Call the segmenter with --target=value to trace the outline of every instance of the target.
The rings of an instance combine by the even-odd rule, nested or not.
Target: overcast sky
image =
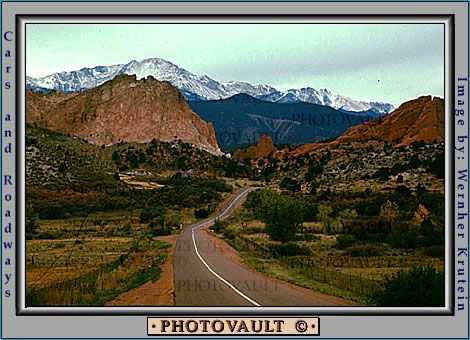
[[[152,57],[161,57],[197,74],[205,74],[219,81],[234,80],[269,84],[281,90],[303,87],[326,88],[355,99],[385,101],[396,105],[421,95],[443,96],[444,82],[444,28],[442,24],[28,24],[26,34],[27,75],[35,77],[44,76],[55,72],[76,70],[85,67],[116,64]]]

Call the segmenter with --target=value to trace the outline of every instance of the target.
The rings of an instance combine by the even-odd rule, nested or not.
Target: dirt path
[[[123,293],[105,304],[105,306],[174,306],[174,285],[173,262],[173,257],[175,249],[176,241],[179,235],[172,235],[168,236],[161,236],[156,239],[172,244],[168,257],[161,267],[162,271],[158,280],[154,282],[150,281],[138,287],[127,292]]]

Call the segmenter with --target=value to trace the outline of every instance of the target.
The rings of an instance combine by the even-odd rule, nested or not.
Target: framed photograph
[[[2,1],[2,338],[145,338],[149,336],[216,337],[433,338],[468,339],[468,2],[459,2],[140,2],[26,2]]]

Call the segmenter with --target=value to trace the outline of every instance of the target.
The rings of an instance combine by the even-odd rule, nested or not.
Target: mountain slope
[[[114,65],[110,66],[97,66],[93,68],[83,68],[76,71],[55,73],[49,76],[37,79],[31,77],[27,77],[27,83],[32,89],[34,86],[47,89],[51,89],[64,92],[75,92],[96,87],[112,79],[119,74],[122,67],[122,65]]]
[[[120,75],[100,86],[84,92],[67,94],[60,92],[53,92],[46,95],[28,92],[27,97],[26,119],[28,123],[36,123],[41,127],[83,138],[94,144],[114,144],[121,141],[134,142],[147,142],[153,139],[164,141],[172,141],[177,138],[215,154],[220,154],[212,124],[204,121],[189,108],[180,92],[168,82],[162,82],[150,77],[138,81],[135,76]]]
[[[360,125],[350,128],[345,134],[338,138],[337,142],[354,141],[362,141],[375,139],[401,145],[408,145],[416,141],[433,142],[440,142],[444,140],[444,100],[437,97],[423,96],[416,99],[404,103],[390,114],[382,118]]]
[[[263,100],[283,103],[304,102],[330,106],[337,109],[343,109],[349,111],[371,111],[379,115],[390,112],[393,108],[391,104],[376,102],[369,102],[359,101],[340,95],[332,93],[326,89],[316,90],[310,87],[280,91],[268,85],[255,85],[245,82],[232,81],[223,83],[204,75],[196,75],[168,61],[158,58],[149,58],[141,61],[132,60],[128,63],[109,66],[97,66],[93,68],[84,68],[76,71],[55,73],[45,77],[37,78],[27,77],[27,86],[31,89],[51,89],[66,92],[76,92],[96,87],[120,74],[135,74],[139,80],[150,75],[159,80],[169,82],[180,90],[185,96],[187,100],[214,100],[227,98],[240,93],[244,93]]]
[[[217,132],[218,143],[225,151],[236,147],[255,143],[262,134],[268,135],[277,144],[301,144],[338,136],[351,126],[363,122],[366,118],[336,110],[330,107],[306,103],[275,103],[260,100],[245,94],[240,94],[223,100],[190,102],[191,108],[205,120],[213,123]]]
[[[423,96],[418,98],[404,103],[395,110],[386,116],[351,127],[342,135],[332,142],[328,143],[305,144],[296,149],[291,152],[292,155],[297,156],[309,153],[327,147],[333,147],[347,143],[362,143],[370,141],[377,141],[390,143],[398,146],[409,145],[415,142],[438,143],[444,141],[444,99],[437,97]]]
[[[285,103],[304,102],[328,106],[332,107],[336,109],[341,109],[346,111],[361,112],[366,112],[367,115],[372,114],[379,115],[390,112],[393,108],[393,105],[387,103],[358,101],[350,98],[333,93],[327,89],[323,89],[317,90],[310,87],[295,89],[291,89],[285,92],[278,92],[272,93],[266,96],[257,97],[264,100],[266,100],[281,103]],[[372,112],[367,112],[369,110]]]

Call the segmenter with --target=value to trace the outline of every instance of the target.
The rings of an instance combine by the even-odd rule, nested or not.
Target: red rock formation
[[[234,152],[234,158],[241,160],[249,159],[253,160],[261,158],[266,158],[277,150],[269,136],[265,134],[262,134],[256,144],[249,147],[245,149],[239,149]]]
[[[55,92],[46,95],[28,92],[26,103],[26,119],[28,123],[34,122],[43,127],[52,130],[70,134],[84,139],[95,144],[113,144],[121,141],[132,142],[148,142],[154,138],[163,141],[171,141],[175,139],[180,139],[184,142],[190,143],[215,154],[221,153],[216,140],[215,131],[212,124],[204,121],[190,109],[181,93],[168,82],[159,81],[151,77],[141,80],[137,80],[135,75],[121,75],[107,82],[100,86],[81,93],[66,94]]]
[[[388,142],[399,145],[408,145],[416,141],[433,142],[439,142],[444,140],[444,100],[438,97],[424,96],[404,103],[391,113],[383,118],[352,127],[335,141],[339,143],[350,141],[364,141],[374,139]]]
[[[444,140],[444,99],[437,97],[423,96],[418,98],[404,103],[395,110],[384,117],[358,125],[351,127],[342,135],[332,142],[328,143],[322,143],[306,144],[299,147],[290,152],[290,156],[298,156],[320,150],[326,148],[332,148],[339,144],[350,142],[363,142],[372,140],[376,140],[390,143],[398,146],[411,144],[416,141],[431,142],[440,142]]]

